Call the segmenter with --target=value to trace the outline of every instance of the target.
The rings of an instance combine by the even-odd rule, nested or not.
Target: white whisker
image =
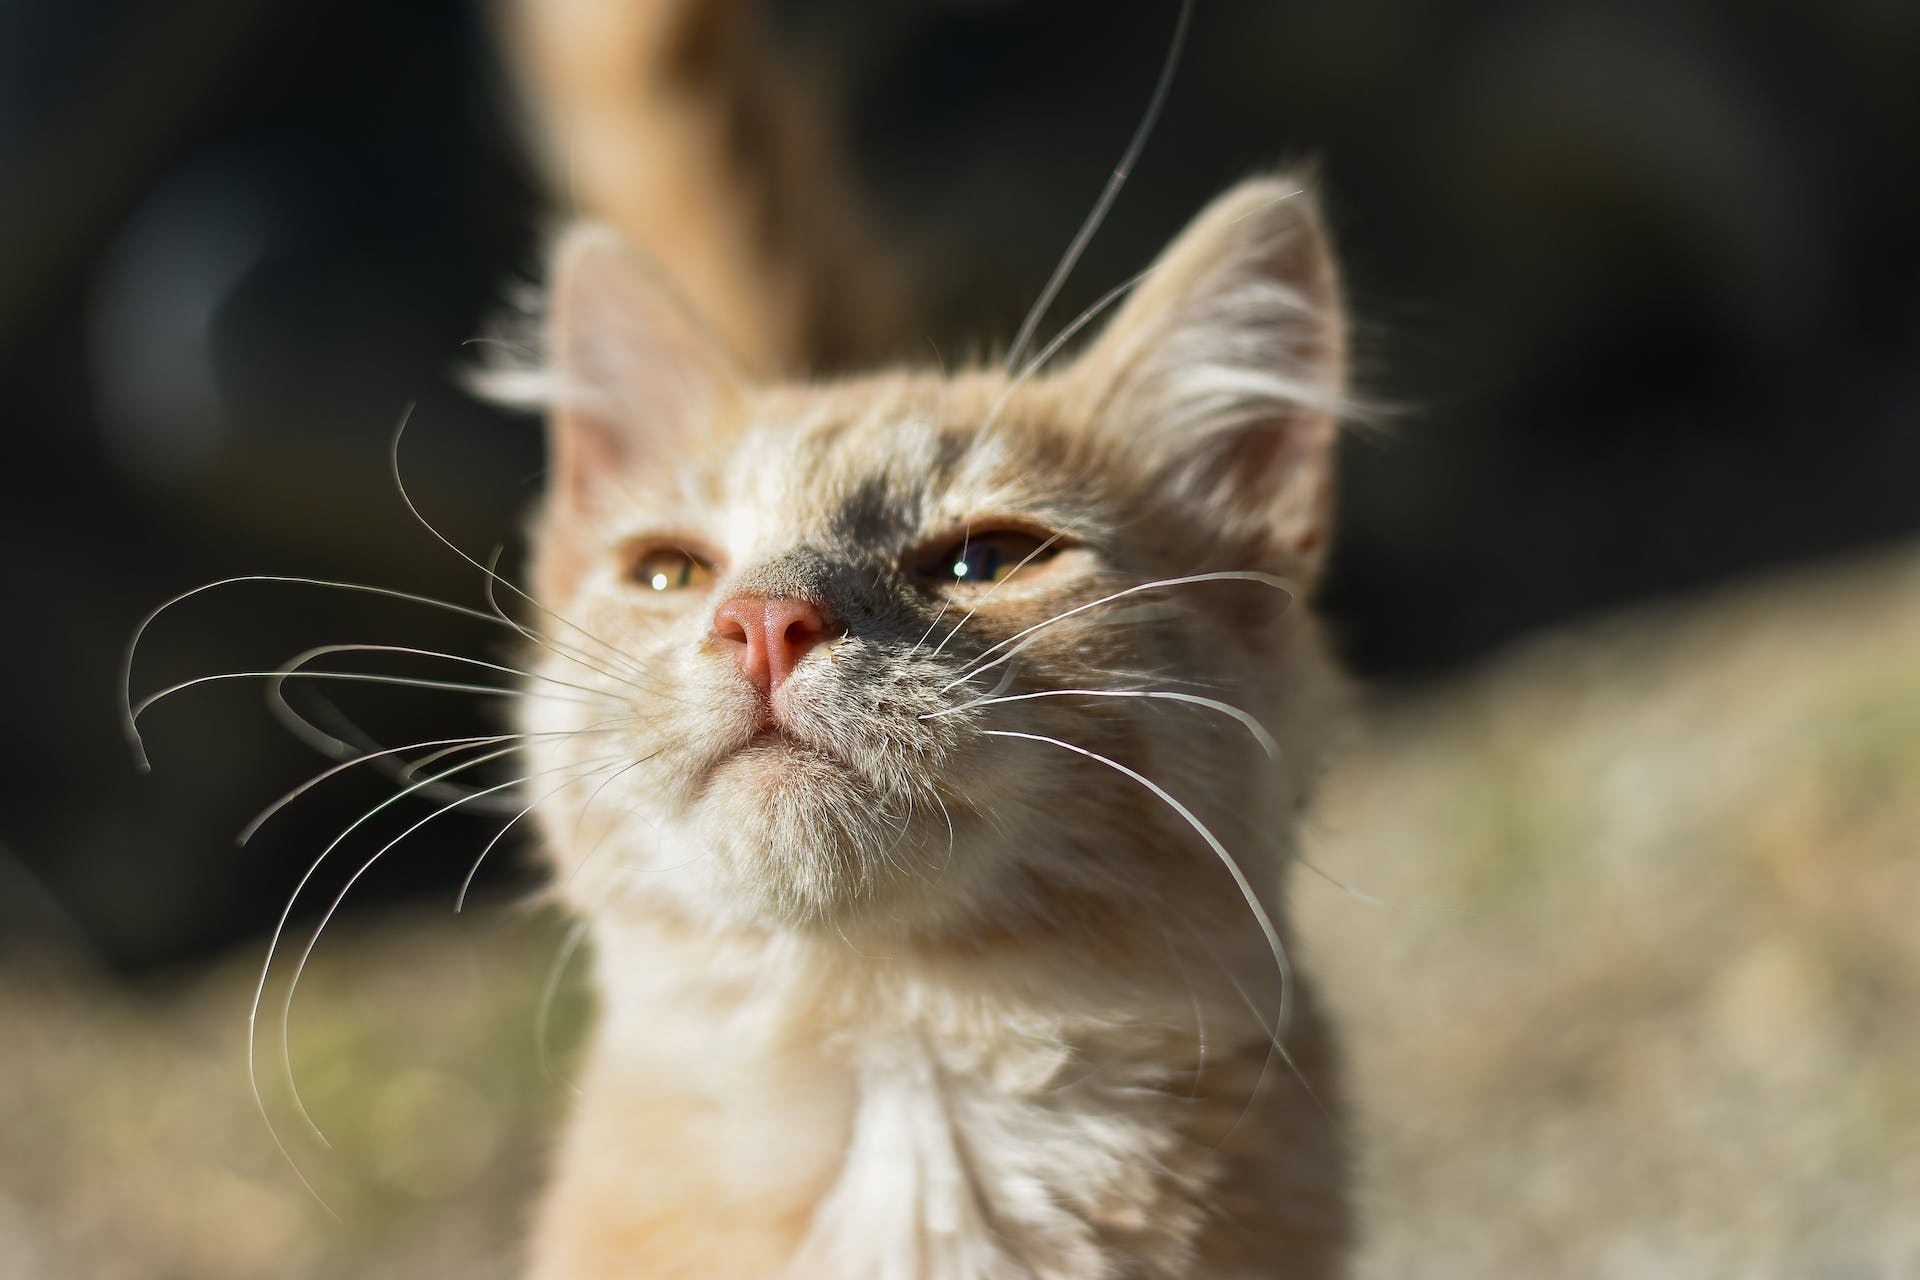
[[[510,625],[493,614],[415,593],[357,583],[300,576],[259,574],[230,577],[207,583],[176,595],[148,612],[134,629],[123,656],[121,672],[123,691],[123,732],[135,754],[138,767],[148,771],[151,766],[136,724],[131,688],[133,664],[145,633],[160,616],[181,603],[214,589],[243,584],[280,584],[309,586],[371,595],[425,606],[494,625]]]
[[[1224,1147],[1250,1112],[1264,1083],[1274,1057],[1278,1056],[1287,1067],[1315,1107],[1330,1120],[1334,1119],[1333,1111],[1320,1096],[1284,1044],[1284,1036],[1287,1025],[1284,1008],[1279,1027],[1270,1027],[1262,1011],[1240,981],[1212,950],[1208,947],[1223,975],[1244,1004],[1255,1023],[1266,1037],[1266,1050],[1252,1090],[1235,1121],[1216,1143],[1216,1149]]]
[[[1251,1112],[1264,1087],[1276,1054],[1281,1057],[1312,1097],[1310,1086],[1282,1042],[1280,1030],[1268,1026],[1265,1015],[1245,990],[1244,985],[1215,955],[1214,959],[1222,974],[1246,1007],[1255,1023],[1266,1037],[1266,1043],[1260,1067],[1234,1121],[1214,1144],[1216,1150],[1224,1148]]]
[[[355,653],[377,653],[436,659],[480,668],[537,682],[561,687],[588,694],[599,699],[611,699],[612,695],[603,690],[540,673],[486,660],[440,651],[408,646],[376,643],[334,643],[309,648],[283,664],[281,670],[288,675],[295,675],[309,662],[332,655]],[[624,685],[638,689],[628,681],[618,681]]]
[[[1008,572],[1006,576],[991,584],[980,600],[950,629],[933,651],[933,656],[938,656],[953,637],[979,610],[987,604],[1002,585],[1009,581],[1031,561],[1056,543],[1062,535],[1055,532],[1032,550]],[[940,620],[936,616],[935,625]],[[942,614],[946,611],[943,605]]]
[[[1197,1098],[1204,1074],[1207,1060],[1207,1042],[1205,1014],[1197,989],[1165,923],[1156,916],[1150,916],[1166,947],[1169,960],[1187,988],[1194,1016],[1195,1034],[1195,1062],[1192,1086],[1188,1094],[1189,1098]]]
[[[166,697],[202,685],[238,679],[262,679],[273,680],[290,678],[365,683],[494,696],[558,701],[591,706],[589,700],[542,693],[531,693],[515,688],[365,672],[323,671],[288,671],[276,669],[261,671],[224,672],[192,678],[167,687],[143,699],[133,707],[131,714],[134,722],[153,705]],[[610,696],[599,695],[597,701],[611,702]]]
[[[956,850],[956,835],[951,813],[943,798],[939,794],[937,788],[929,786],[929,792],[937,805],[944,820],[949,840],[947,863],[950,864]]]
[[[323,755],[342,762],[365,758],[374,770],[397,782],[409,782],[418,770],[418,762],[405,767],[396,755],[386,754],[386,745],[376,739],[313,686],[307,686],[307,696],[318,707],[296,710],[283,688],[270,687],[265,698],[270,713],[298,739]],[[439,784],[419,793],[423,799],[438,799],[466,793],[462,788],[451,784]],[[323,728],[316,718],[322,714],[332,722],[331,728]]]
[[[607,787],[631,770],[656,758],[665,752],[685,742],[685,735],[676,735],[663,742],[652,751],[631,761],[625,766],[603,779],[583,805],[576,821],[574,831],[576,838],[584,825],[585,819],[592,806]],[[610,831],[606,833],[569,868],[555,890],[564,897],[581,870],[597,856],[610,835]],[[688,865],[705,854],[697,854],[682,865]],[[659,870],[670,870],[678,868],[659,868]]]
[[[1270,758],[1277,759],[1280,753],[1277,742],[1259,720],[1243,709],[1211,698],[1172,691],[1148,690],[1054,689],[1002,696],[986,696],[961,704],[921,715],[922,720],[955,714],[977,708],[1042,698],[1074,696],[1105,698],[1128,698],[1175,701],[1202,707],[1230,716],[1246,728]]]
[[[1088,243],[1098,229],[1141,154],[1167,98],[1184,43],[1191,14],[1192,0],[1182,0],[1174,31],[1158,80],[1145,110],[1128,145],[1092,209],[1022,323],[1005,359],[1008,370],[1015,368],[1033,334]]]
[[[423,771],[460,751],[514,741],[529,741],[548,738],[590,736],[618,732],[625,726],[612,722],[603,722],[577,730],[562,730],[534,733],[513,733],[428,740],[369,751],[331,766],[286,792],[257,814],[237,836],[237,844],[244,845],[276,814],[316,786],[357,766],[427,748],[437,748],[424,757],[410,762],[396,775],[401,782],[411,782]]]
[[[989,421],[997,417],[999,411],[1017,388],[1047,365],[1056,354],[1078,333],[1149,277],[1155,268],[1148,266],[1104,293],[1064,327],[1012,378],[989,415]]]
[[[1293,993],[1292,969],[1276,927],[1258,895],[1237,862],[1203,822],[1185,805],[1159,784],[1133,768],[1087,748],[1052,737],[1019,731],[984,729],[980,733],[990,736],[1023,739],[1052,745],[1098,762],[1138,783],[1165,804],[1199,835],[1228,871],[1261,929],[1273,958],[1281,981],[1281,1001],[1277,1021],[1281,1035],[1290,1022]]]
[[[323,754],[339,759],[349,758],[354,752],[371,753],[362,757],[379,761],[392,755],[331,702],[315,694],[316,700],[354,737],[345,739],[318,726],[309,715],[293,707],[286,694],[284,678],[269,681],[266,697],[270,711],[300,739]],[[292,676],[307,662],[332,652],[368,651],[413,654],[478,665],[526,679],[569,688],[615,703],[615,695],[527,670],[473,659],[450,653],[409,647],[378,645],[337,645],[312,648],[282,664],[278,670]],[[387,771],[399,782],[408,782],[429,761],[416,761],[407,769]],[[609,673],[601,672],[611,681],[652,697],[653,691]],[[435,794],[459,793],[456,787],[435,788]],[[574,658],[594,671],[600,670]]]
[[[1151,275],[1154,268],[1150,266],[1109,290],[1076,317],[1047,343],[1039,353],[1008,380],[983,418],[981,429],[983,436],[998,424],[1002,412],[1022,385],[1038,372],[1082,329]]]
[[[574,779],[569,779],[558,786],[548,791],[514,813],[488,841],[465,874],[457,891],[453,910],[456,915],[464,913],[464,905],[471,887],[482,865],[494,848],[515,826],[534,810],[573,783]]]
[[[949,593],[943,600],[935,616],[909,652],[909,654],[917,653],[951,607],[953,596]],[[964,530],[959,559],[964,562],[970,547],[971,520]],[[936,647],[935,654],[939,651]]]
[[[1113,601],[1151,590],[1197,583],[1220,581],[1247,581],[1280,590],[1291,598],[1296,594],[1294,584],[1276,575],[1250,570],[1231,570],[1180,576],[1137,584],[1074,607],[1032,625],[994,644],[975,657],[969,667],[937,691],[942,693],[967,680],[1006,661],[1018,652],[1018,647],[990,661],[984,661],[992,655],[1066,619]]]
[[[409,761],[398,771],[397,780],[406,783],[417,780],[423,773],[438,766],[443,760],[459,754],[464,748],[458,744],[432,751],[416,760]],[[510,740],[528,742],[541,738],[574,736],[575,730],[557,730],[543,733],[518,733],[500,736],[502,741]]]
[[[578,646],[547,637],[510,616],[499,603],[494,591],[495,583],[503,581],[494,570],[502,549],[497,547],[489,558],[482,586],[483,598],[495,617],[537,644],[610,680],[636,688],[642,687],[633,680],[625,679],[589,660],[586,651]],[[659,682],[646,668],[609,643],[569,622],[569,626],[581,631],[613,655],[615,661],[632,675],[645,683],[649,691],[658,692]]]
[[[340,718],[364,740],[358,745],[326,732],[295,708],[286,697],[285,680],[302,676],[305,663],[336,654],[367,652],[433,658],[477,667],[528,680],[570,689],[610,703],[618,702],[614,695],[598,689],[506,665],[450,653],[407,646],[357,643],[315,646],[291,658],[278,669],[279,675],[269,681],[267,695],[270,710],[302,739],[323,753],[338,758],[353,750],[370,750],[371,739],[342,714]],[[409,769],[400,771],[395,777],[405,783],[427,762],[417,762]],[[630,682],[608,677],[639,692],[646,692]],[[392,754],[373,750],[374,759]]]
[[[1335,876],[1304,856],[1295,855],[1294,861],[1341,893],[1373,907],[1394,911],[1421,912],[1435,912],[1477,920],[1487,920],[1487,914],[1452,905],[1430,903],[1398,902],[1375,895],[1351,885]]]
[[[508,746],[453,766],[439,774],[414,784],[381,801],[340,832],[311,863],[288,898],[273,929],[249,1008],[246,1064],[249,1083],[255,1104],[275,1144],[304,1184],[311,1186],[281,1138],[266,1107],[257,1072],[257,1022],[274,961],[291,915],[304,889],[334,850],[358,827],[389,806],[440,779],[512,753],[520,747]],[[308,1125],[324,1145],[329,1145],[308,1118]]]
[[[552,1011],[566,970],[589,930],[591,918],[583,915],[570,926],[542,983],[536,1007],[535,1037],[536,1057],[543,1079],[549,1082],[554,1080],[550,1035]]]
[[[291,977],[281,1012],[282,1033],[281,1046],[287,1081],[297,1111],[316,1139],[329,1148],[331,1144],[310,1114],[296,1082],[292,1066],[290,1040],[291,1013],[301,980],[320,939],[350,892],[362,877],[404,840],[429,823],[474,799],[523,785],[534,778],[619,760],[621,756],[607,756],[568,764],[510,780],[448,802],[412,824],[366,859],[337,892],[302,950]],[[577,782],[599,770],[591,770],[569,780]]]
[[[593,805],[610,785],[632,769],[654,758],[660,753],[656,751],[634,758],[621,769],[614,771],[600,782],[581,807],[574,826],[574,835],[577,839]]]
[[[515,584],[503,578],[455,544],[425,517],[411,497],[402,476],[399,459],[400,444],[415,407],[411,402],[403,412],[396,427],[389,451],[390,473],[401,501],[413,518],[433,537],[462,560],[481,572],[491,601],[491,583],[503,586],[547,617],[600,646],[617,661],[638,673],[640,669],[625,652],[551,609]],[[536,642],[540,641],[538,634],[498,609],[497,601],[494,605],[499,620]]]
[[[441,747],[453,750],[471,746],[494,745],[526,736],[518,734],[502,734],[430,740],[377,750],[336,764],[318,773],[286,792],[259,812],[238,834],[237,843],[245,846],[271,817],[314,787],[358,765],[424,748]]]

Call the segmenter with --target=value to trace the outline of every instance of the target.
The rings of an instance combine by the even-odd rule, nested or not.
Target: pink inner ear
[[[556,508],[577,508],[587,502],[594,488],[622,466],[626,458],[619,430],[605,422],[601,413],[563,407],[556,410],[549,429],[549,491]]]
[[[685,447],[720,403],[740,389],[729,359],[652,270],[603,228],[583,227],[569,234],[555,254],[550,333],[554,395],[550,425],[550,490],[554,509],[582,503],[613,473],[643,463],[648,456],[669,457]]]
[[[1244,183],[1218,198],[1167,248],[1125,305],[1067,375],[1090,389],[1104,427],[1145,458],[1149,467],[1198,504],[1239,554],[1309,562],[1289,565],[1288,572],[1312,571],[1314,550],[1327,540],[1335,434],[1344,381],[1345,336],[1334,266],[1311,199],[1293,183],[1267,178]]]

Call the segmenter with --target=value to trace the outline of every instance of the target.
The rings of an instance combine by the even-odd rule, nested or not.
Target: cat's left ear
[[[650,265],[629,249],[610,229],[586,224],[566,232],[554,251],[548,320],[549,502],[556,513],[588,505],[632,468],[666,469],[709,430],[715,414],[744,385],[729,357]]]
[[[1246,182],[1215,200],[1163,253],[1107,328],[1065,375],[1098,401],[1100,427],[1144,451],[1153,474],[1187,501],[1201,503],[1234,551],[1306,578],[1318,573],[1330,529],[1336,428],[1344,401],[1346,336],[1332,256],[1312,197],[1292,182],[1266,179]]]

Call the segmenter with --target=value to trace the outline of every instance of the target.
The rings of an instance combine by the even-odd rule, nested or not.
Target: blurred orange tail
[[[502,0],[509,58],[519,74],[556,191],[582,215],[607,221],[655,260],[688,302],[749,371],[765,375],[837,371],[873,362],[898,346],[895,292],[823,118],[824,96],[810,92],[793,60],[778,56],[757,0]]]

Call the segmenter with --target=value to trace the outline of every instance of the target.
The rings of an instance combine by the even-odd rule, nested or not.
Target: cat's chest
[[[1180,1250],[1195,1223],[1190,1186],[1166,1173],[1178,1159],[1177,1103],[1126,1073],[1108,1073],[1045,1036],[1003,1042],[944,1039],[885,1017],[757,1042],[737,1038],[726,1058],[686,1059],[698,1041],[668,1007],[639,1023],[616,1017],[603,1037],[563,1167],[569,1176],[596,1167],[598,1186],[558,1187],[549,1208],[565,1215],[567,1200],[620,1201],[635,1246],[652,1266],[666,1249],[685,1254],[684,1274],[837,1277],[846,1280],[976,1280],[1120,1274],[1108,1262]],[[644,1231],[646,1222],[684,1223],[693,1217],[713,1229],[670,1239]],[[760,1261],[737,1271],[726,1260],[747,1249]]]
[[[855,1099],[837,1179],[818,1204],[790,1275],[801,1276],[980,1278],[1009,1276],[1058,1277],[1104,1274],[1101,1257],[1115,1246],[1113,1234],[1164,1207],[1167,1189],[1156,1175],[1170,1139],[1163,1102],[1146,1093],[1128,1098],[1087,1076],[1065,1080],[1036,1073],[1032,1062],[975,1063],[964,1072],[927,1045],[908,1042],[888,1046],[858,1066]]]

